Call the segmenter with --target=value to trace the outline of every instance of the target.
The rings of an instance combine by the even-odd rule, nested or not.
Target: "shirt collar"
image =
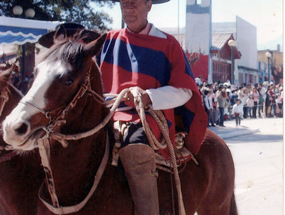
[[[140,32],[137,34],[148,35],[152,26],[150,23],[147,23],[146,27]],[[128,27],[127,29],[128,31],[135,34],[136,33],[132,32]]]
[[[133,33],[131,34],[147,35],[148,35],[160,38],[165,39],[167,38],[166,34],[165,34],[157,29],[157,28],[154,27],[153,24],[149,23],[148,22],[146,26],[141,32],[137,33],[132,32],[129,28],[126,28],[128,32]]]

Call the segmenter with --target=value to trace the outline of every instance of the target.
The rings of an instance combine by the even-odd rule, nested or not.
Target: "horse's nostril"
[[[16,129],[15,128],[15,133],[19,135],[22,135],[26,133],[28,128],[28,126],[24,123],[22,123],[21,126]]]

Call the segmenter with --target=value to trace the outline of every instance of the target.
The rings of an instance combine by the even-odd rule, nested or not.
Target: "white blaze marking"
[[[49,63],[45,61],[44,61],[37,66],[39,72],[31,88],[28,92],[24,98],[23,96],[22,102],[29,102],[36,105],[39,108],[43,110],[46,106],[45,93],[46,95],[47,91],[51,85],[54,80],[56,76],[64,74],[66,71],[66,67],[63,66],[60,61],[58,61],[54,63]],[[33,115],[40,111],[33,107],[26,104],[25,109],[30,113],[28,114]]]
[[[39,72],[31,88],[26,95],[20,100],[24,103],[19,103],[13,110],[6,118],[3,123],[5,141],[12,140],[17,141],[21,141],[27,137],[25,136],[29,136],[29,133],[32,132],[29,123],[29,119],[40,111],[38,109],[30,105],[26,105],[25,102],[29,102],[35,105],[42,110],[44,110],[46,106],[45,95],[47,91],[51,85],[57,75],[61,75],[65,73],[67,68],[59,61],[52,63],[47,62],[49,61],[45,61],[37,66]],[[28,127],[26,134],[21,136],[15,136],[14,130],[18,129],[24,121]]]
[[[27,150],[32,150],[35,146],[35,141],[36,141],[34,137],[30,137],[32,133],[39,129],[41,125],[37,125],[39,126],[32,129],[29,121],[31,117],[38,113],[41,110],[45,110],[47,105],[46,102],[45,95],[57,76],[60,76],[65,74],[68,68],[60,60],[53,62],[47,59],[48,60],[44,61],[37,66],[38,73],[31,88],[28,92],[22,99],[22,103],[19,103],[15,108],[6,118],[3,122],[3,137],[5,141],[15,147]],[[19,134],[18,130],[23,126],[23,122],[28,127],[23,127],[24,130]],[[24,104],[28,102],[36,106],[36,108],[31,105]],[[25,145],[22,144],[25,143]]]

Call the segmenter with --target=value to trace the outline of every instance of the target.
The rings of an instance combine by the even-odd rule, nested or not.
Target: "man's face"
[[[121,5],[121,8],[123,17],[123,21],[127,24],[128,28],[134,32],[137,33],[144,29],[147,23],[147,15],[150,10],[151,10],[152,2],[151,0],[150,1],[144,0],[122,0],[120,1]]]

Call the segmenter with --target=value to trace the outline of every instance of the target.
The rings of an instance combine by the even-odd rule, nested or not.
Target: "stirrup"
[[[198,166],[198,163],[194,156],[187,148],[183,147],[177,150],[176,151],[176,155],[177,165],[178,167],[187,162],[191,160],[192,159]],[[171,162],[171,160],[167,160],[158,152],[156,152],[156,164],[159,166],[164,166],[169,167],[169,168],[173,166]]]

